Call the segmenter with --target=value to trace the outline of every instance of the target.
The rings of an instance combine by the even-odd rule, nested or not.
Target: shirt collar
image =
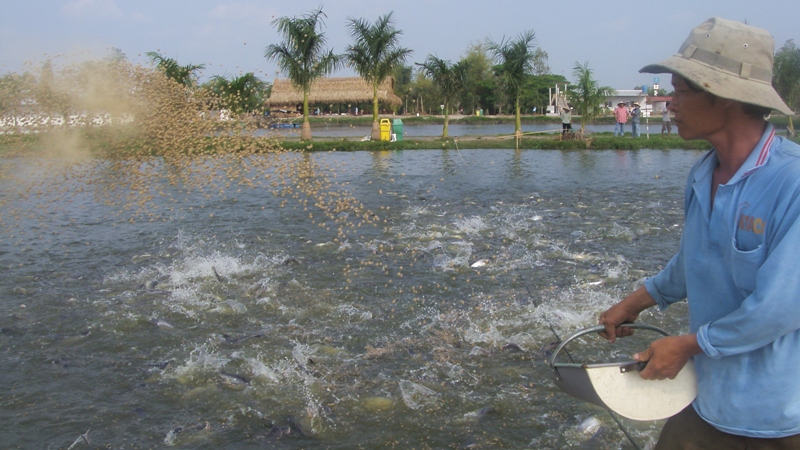
[[[729,180],[727,184],[733,184],[746,178],[752,174],[767,163],[771,152],[771,148],[775,140],[775,130],[773,125],[768,123],[760,139],[748,157],[734,176]],[[718,164],[718,160],[716,150],[712,148],[702,159],[694,177],[695,183],[701,182],[708,178],[710,180],[714,169]]]
[[[775,129],[773,125],[768,123],[761,138],[754,148],[750,155],[731,181],[743,179],[749,176],[766,164],[770,156],[772,147],[775,140]]]

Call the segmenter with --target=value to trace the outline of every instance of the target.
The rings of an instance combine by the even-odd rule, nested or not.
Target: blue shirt
[[[698,395],[693,404],[699,415],[720,430],[732,434],[763,438],[783,437],[800,433],[800,219],[800,145],[776,136],[772,125],[767,125],[764,134],[746,161],[729,182],[718,187],[712,209],[711,196],[712,174],[719,161],[713,149],[696,163],[690,173],[685,193],[685,225],[679,251],[661,272],[646,281],[645,287],[661,309],[684,298],[688,299],[690,331],[695,334],[703,352],[694,357],[698,380]]]

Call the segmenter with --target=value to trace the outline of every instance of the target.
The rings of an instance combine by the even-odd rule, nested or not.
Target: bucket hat
[[[774,45],[774,40],[766,30],[741,23],[715,17],[708,20],[693,29],[676,54],[658,63],[648,65],[640,69],[640,73],[675,73],[692,82],[704,90],[718,97],[769,108],[788,115],[794,114],[792,110],[786,105],[772,86],[772,76]]]

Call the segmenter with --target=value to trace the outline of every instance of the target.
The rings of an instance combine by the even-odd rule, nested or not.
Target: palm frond
[[[412,51],[399,46],[399,41],[402,31],[395,28],[391,12],[371,23],[364,19],[348,18],[347,27],[349,33],[353,39],[353,44],[347,46],[344,55],[346,64],[352,68],[363,78],[372,85],[374,91],[386,79],[393,74],[394,69],[402,64]],[[374,120],[377,120],[377,92],[373,99],[374,108],[373,115]]]

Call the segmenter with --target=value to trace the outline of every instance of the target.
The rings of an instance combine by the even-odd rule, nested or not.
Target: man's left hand
[[[699,346],[695,334],[687,334],[689,335],[671,336],[665,337],[652,342],[648,348],[644,351],[633,355],[633,358],[638,361],[648,361],[647,366],[640,372],[640,376],[645,379],[653,379],[657,380],[670,379],[674,379],[691,357],[702,352],[702,350]]]

